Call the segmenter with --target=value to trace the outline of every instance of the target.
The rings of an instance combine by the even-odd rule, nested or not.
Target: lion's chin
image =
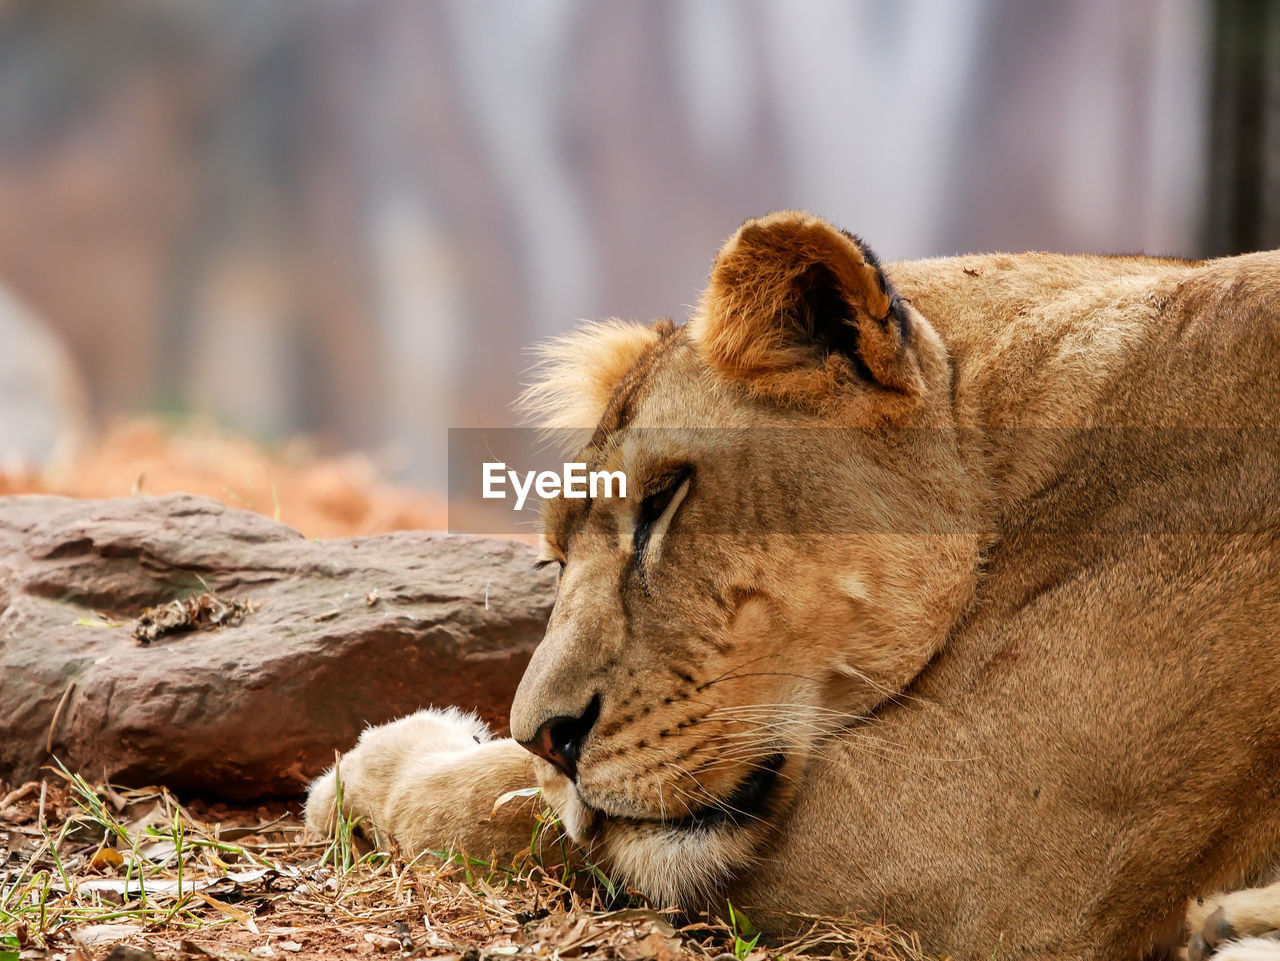
[[[780,753],[768,757],[746,774],[725,800],[696,809],[678,818],[639,817],[631,813],[616,815],[586,805],[573,783],[559,774],[543,781],[544,796],[556,811],[567,833],[616,880],[635,888],[660,905],[691,908],[710,899],[737,872],[751,865],[770,834],[779,807],[778,788],[786,757]]]

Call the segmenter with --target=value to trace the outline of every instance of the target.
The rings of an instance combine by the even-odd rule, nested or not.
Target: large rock
[[[163,783],[179,790],[237,798],[295,794],[366,726],[430,705],[454,704],[477,708],[491,723],[504,724],[511,696],[550,612],[555,576],[532,571],[532,549],[511,541],[416,532],[317,542],[260,516],[187,495],[100,501],[31,496],[0,498],[0,779],[31,778],[52,754],[71,768],[126,784]],[[145,647],[131,636],[132,621],[144,608],[205,591],[207,585],[220,599],[247,599],[259,607],[236,626],[169,635]]]

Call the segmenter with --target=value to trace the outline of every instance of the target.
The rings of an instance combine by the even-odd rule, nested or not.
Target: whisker
[[[700,781],[695,773],[673,762],[662,762],[694,782],[700,793],[695,794],[684,789],[677,784],[671,785],[672,790],[686,800],[689,811],[704,807],[710,807],[728,814],[763,822],[759,816],[731,807],[726,800],[716,796]]]
[[[840,729],[832,730],[829,726],[801,718],[787,719],[778,719],[774,717],[731,716],[713,719],[708,723],[723,723],[730,721],[749,726],[750,730],[746,731],[720,733],[711,736],[723,739],[737,738],[759,731],[773,732],[790,730],[797,731],[804,730],[825,738],[835,738],[845,741],[853,740],[877,745],[885,749],[901,750],[905,753],[915,753],[899,743],[892,740],[848,729]]]

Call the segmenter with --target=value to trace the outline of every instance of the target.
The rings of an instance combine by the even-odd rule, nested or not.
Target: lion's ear
[[[921,374],[910,349],[911,321],[908,310],[891,287],[874,254],[860,240],[805,212],[783,211],[746,223],[724,244],[715,261],[705,293],[690,330],[705,359],[725,376],[744,382],[755,391],[793,401],[813,401],[857,378],[908,395],[923,390]]]

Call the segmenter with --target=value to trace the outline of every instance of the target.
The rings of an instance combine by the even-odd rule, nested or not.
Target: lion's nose
[[[532,739],[520,742],[521,746],[551,763],[572,780],[577,777],[577,764],[583,744],[599,716],[599,696],[591,701],[583,714],[575,718],[562,716],[552,717],[540,726]]]

